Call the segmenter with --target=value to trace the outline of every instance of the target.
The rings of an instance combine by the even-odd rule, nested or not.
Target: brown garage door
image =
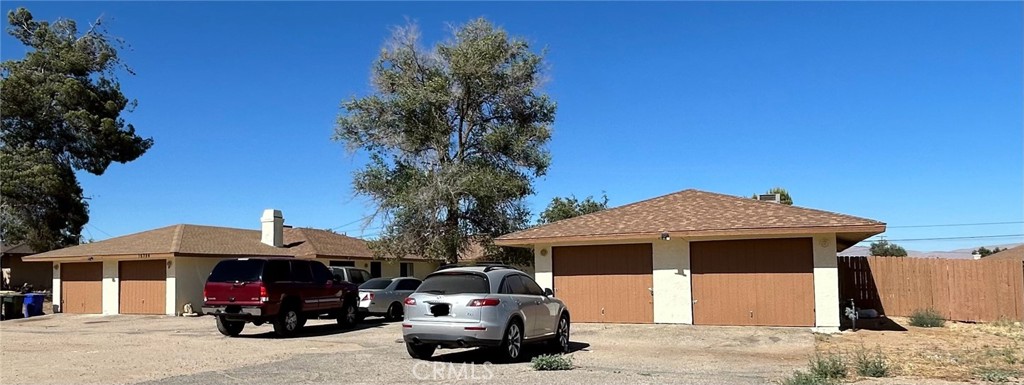
[[[557,297],[565,302],[575,322],[640,323],[653,323],[652,272],[652,244],[620,245],[554,247],[552,251],[554,288]]]
[[[166,273],[164,260],[147,260],[145,261],[123,261],[119,263],[120,293],[119,304],[119,313],[124,314],[165,314],[166,304]]]
[[[92,262],[90,263],[60,263],[61,275],[61,311],[65,313],[88,314],[102,314],[102,262]]]
[[[810,238],[752,240],[692,242],[690,246],[693,296],[693,315],[695,324],[712,325],[814,326],[813,252]]]

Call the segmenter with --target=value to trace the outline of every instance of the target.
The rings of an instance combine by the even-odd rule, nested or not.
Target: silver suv
[[[409,354],[412,358],[428,359],[438,347],[447,348],[486,347],[496,348],[501,359],[507,361],[519,360],[523,344],[543,341],[565,353],[569,349],[570,315],[564,303],[553,297],[551,289],[543,289],[530,277],[521,271],[505,265],[488,265],[484,266],[446,266],[427,276],[417,290],[404,301],[403,337]]]

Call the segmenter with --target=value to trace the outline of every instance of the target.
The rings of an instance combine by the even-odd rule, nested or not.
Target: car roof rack
[[[453,268],[466,267],[484,267],[484,272],[488,272],[497,269],[515,269],[514,267],[500,262],[490,261],[481,261],[468,264],[464,263],[445,264],[438,267],[435,271],[439,271]]]

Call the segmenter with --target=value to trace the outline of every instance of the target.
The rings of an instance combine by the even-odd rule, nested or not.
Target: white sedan
[[[400,277],[398,278],[377,278],[369,280],[359,286],[359,311],[361,316],[383,316],[389,321],[401,320],[403,316],[403,301],[418,288],[421,282],[419,279],[408,277]]]

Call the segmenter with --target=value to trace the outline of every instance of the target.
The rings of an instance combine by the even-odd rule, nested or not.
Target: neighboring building
[[[555,295],[565,301],[575,322],[648,323],[671,323],[713,325],[809,326],[823,332],[837,332],[841,321],[836,253],[885,230],[883,222],[835,213],[695,190],[679,192],[498,237],[497,245],[533,248],[537,283],[555,290]]]
[[[983,260],[1013,260],[1024,261],[1024,245],[1020,245],[1012,248],[1006,249],[996,253],[994,253],[986,257],[980,258]]]
[[[231,258],[269,256],[278,256],[315,259],[329,265],[348,265],[367,269],[377,276],[393,276],[406,275],[422,277],[435,270],[437,264],[420,259],[408,258],[402,261],[375,261],[365,241],[324,230],[285,227],[279,210],[267,210],[261,219],[262,231],[221,227],[180,224],[24,257],[26,261],[52,262],[51,274],[54,304],[60,304],[61,312],[95,314],[181,314],[185,304],[190,304],[197,313],[203,302],[203,288],[206,279],[218,261]]]
[[[27,284],[32,286],[33,290],[50,290],[52,283],[51,264],[47,263],[33,262],[25,262],[21,258],[28,255],[35,254],[33,250],[25,244],[9,245],[0,244],[0,269],[3,273],[3,289],[9,289],[13,290],[20,289],[23,285]]]

